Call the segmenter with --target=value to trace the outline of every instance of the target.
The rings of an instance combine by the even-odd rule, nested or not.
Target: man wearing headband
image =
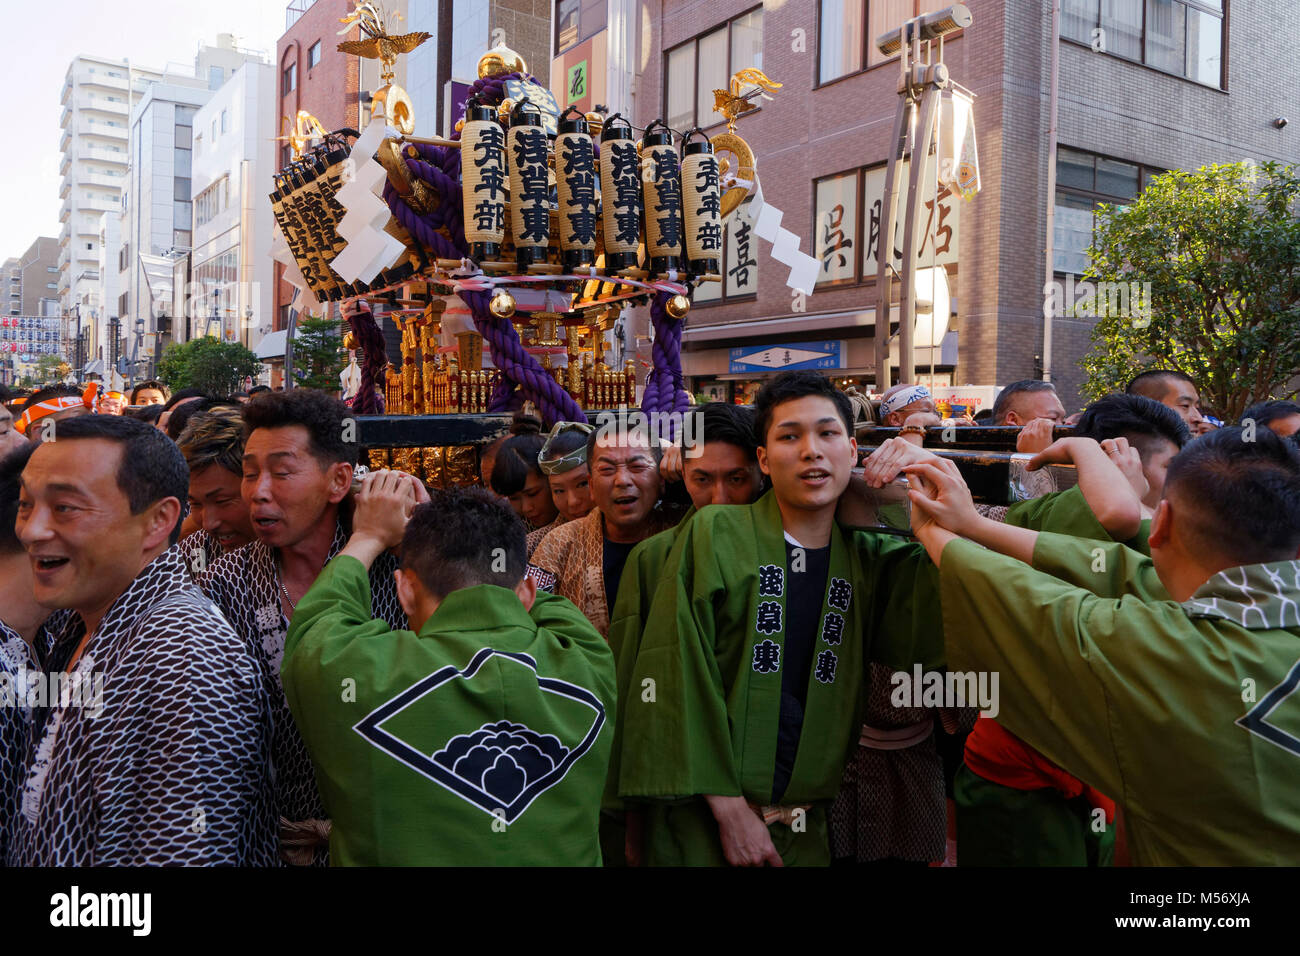
[[[249,508],[242,498],[241,485],[243,472],[244,430],[239,408],[234,407],[218,407],[192,416],[177,441],[190,469],[189,503],[191,514],[199,528],[181,540],[182,550],[196,576],[202,574],[224,554],[235,551],[255,540]]]
[[[538,456],[538,466],[546,478],[550,495],[558,513],[554,521],[529,533],[526,541],[527,553],[530,558],[545,536],[561,524],[586,517],[594,506],[590,489],[590,472],[587,462],[587,440],[593,429],[588,423],[557,422],[550,433]]]
[[[912,384],[899,384],[886,391],[882,399],[880,409],[880,419],[886,427],[900,427],[906,424],[909,416],[920,413],[936,414],[935,404],[929,391],[925,386]]]
[[[54,385],[40,390],[29,397],[14,427],[30,440],[39,444],[46,439],[47,430],[56,422],[92,412],[81,391],[72,386]]]

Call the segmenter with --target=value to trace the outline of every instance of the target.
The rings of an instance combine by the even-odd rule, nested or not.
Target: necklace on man
[[[281,590],[286,604],[288,605],[291,617],[296,609],[296,605],[291,598],[284,581],[284,576],[283,567],[277,563],[277,574]]]

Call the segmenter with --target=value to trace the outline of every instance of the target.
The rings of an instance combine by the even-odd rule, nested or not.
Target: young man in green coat
[[[599,865],[598,816],[614,726],[614,665],[606,643],[576,607],[562,597],[538,593],[525,573],[525,528],[510,509],[480,489],[441,492],[417,507],[413,478],[380,471],[368,477],[357,499],[353,535],[298,605],[289,629],[282,673],[287,699],[315,765],[323,799],[332,819],[331,861],[341,865]],[[396,590],[412,630],[396,630],[371,617],[368,567],[382,552],[401,544]]]
[[[1290,865],[1300,858],[1300,737],[1296,736],[1300,673],[1300,450],[1262,429],[1247,440],[1241,428],[1222,428],[1189,444],[1173,461],[1150,529],[1151,559],[1123,546],[1016,528],[978,517],[957,469],[947,462],[914,464],[904,470],[923,486],[911,491],[915,532],[941,570],[949,661],[954,667],[997,671],[1001,677],[1000,723],[1073,776],[1113,797],[1124,809],[1130,855],[1134,865]],[[1163,589],[1152,587],[1152,567]]]
[[[757,396],[758,463],[774,488],[753,505],[703,508],[680,532],[651,603],[629,686],[645,692],[627,694],[619,794],[646,802],[646,863],[657,864],[747,865],[828,864],[826,809],[837,794],[845,763],[861,726],[864,659],[877,659],[901,668],[940,664],[937,578],[921,547],[885,536],[856,533],[836,523],[835,514],[857,456],[848,398],[817,373],[791,372],[774,378]]]

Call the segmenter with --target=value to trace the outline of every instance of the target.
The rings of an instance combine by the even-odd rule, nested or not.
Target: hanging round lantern
[[[608,273],[636,267],[643,205],[640,179],[638,173],[639,163],[633,131],[630,123],[616,112],[605,121],[601,134],[601,156],[600,169],[605,265]]]
[[[642,179],[644,186],[646,248],[651,274],[660,275],[680,269],[682,265],[682,202],[680,165],[677,153],[672,144],[672,131],[658,118],[648,126],[642,141]]]
[[[548,171],[548,141],[541,112],[523,96],[511,112],[508,150],[509,156],[512,235],[516,250],[517,265],[522,273],[531,265],[546,262],[550,235],[550,213]]]
[[[481,105],[475,97],[467,103],[465,124],[462,133],[462,149],[463,217],[466,239],[470,243],[471,258],[478,262],[499,259],[505,226],[505,204],[510,199],[509,184],[506,172],[505,133],[497,121],[494,107]]]
[[[560,240],[564,267],[569,270],[594,264],[596,253],[596,235],[598,208],[593,144],[585,116],[572,105],[560,118],[555,148]]]
[[[722,248],[722,228],[718,162],[709,140],[700,128],[694,128],[684,136],[681,170],[685,242],[689,271],[694,275],[719,273]],[[692,141],[692,137],[697,135],[699,139]]]

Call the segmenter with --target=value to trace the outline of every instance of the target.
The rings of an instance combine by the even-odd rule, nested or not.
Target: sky
[[[6,1],[5,24],[9,49],[0,62],[0,88],[10,91],[5,155],[0,162],[0,258],[21,255],[38,236],[59,237],[59,190],[61,90],[70,61],[82,54],[131,59],[142,66],[157,69],[171,61],[193,70],[193,58],[201,44],[214,45],[217,33],[234,33],[237,47],[266,51],[274,61],[276,41],[284,31],[286,3],[281,0],[107,0],[47,0],[20,4]]]

